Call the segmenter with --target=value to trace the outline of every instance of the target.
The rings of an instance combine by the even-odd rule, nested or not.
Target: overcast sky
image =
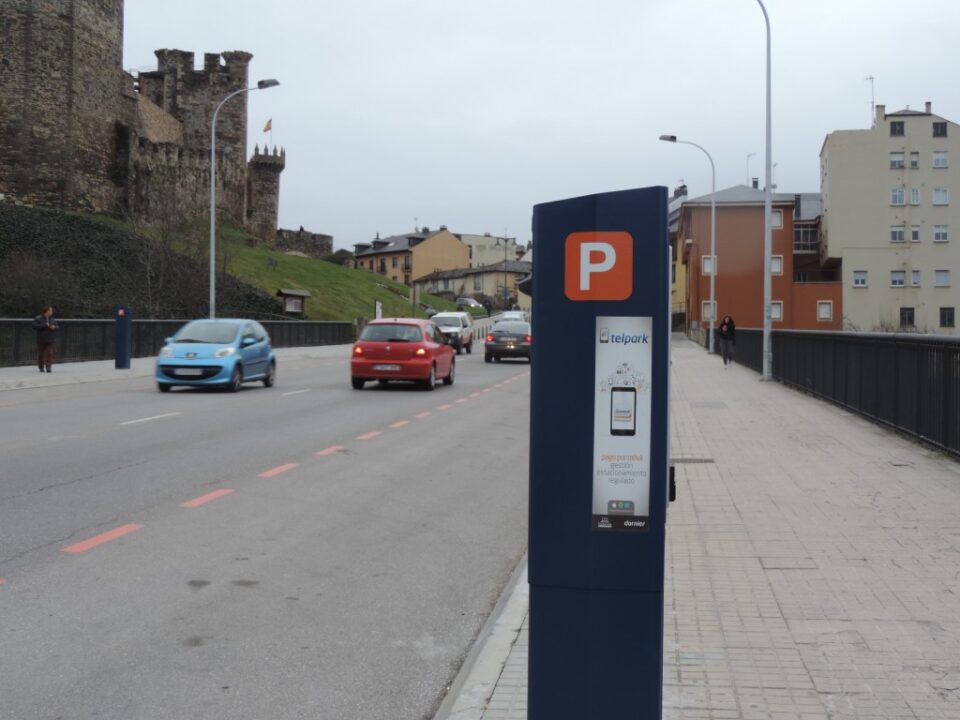
[[[333,234],[337,248],[422,226],[447,225],[453,232],[504,234],[528,241],[533,204],[603,191],[687,182],[692,197],[710,192],[709,162],[696,148],[658,142],[659,134],[673,134],[704,146],[716,161],[718,189],[748,182],[747,168],[764,183],[765,22],[757,0],[389,0],[125,0],[124,65],[128,69],[156,69],[156,48],[177,48],[197,53],[242,50],[252,52],[251,79],[278,78],[281,86],[249,95],[250,150],[270,137],[261,128],[272,117],[274,143],[287,149],[287,166],[281,178],[280,226]],[[872,74],[876,102],[891,111],[933,103],[933,113],[959,123],[960,11],[955,0],[766,0],[772,31],[773,159],[778,192],[818,192],[819,151],[825,135],[835,129],[869,128]]]

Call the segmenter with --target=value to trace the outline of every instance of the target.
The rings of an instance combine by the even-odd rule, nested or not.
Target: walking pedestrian
[[[735,324],[733,319],[729,314],[724,316],[719,327],[719,336],[721,353],[724,365],[725,366],[732,364],[734,359],[735,337]]]
[[[53,351],[58,324],[53,315],[53,307],[45,306],[40,314],[33,319],[33,327],[37,334],[38,363],[39,371],[48,373],[52,372]]]

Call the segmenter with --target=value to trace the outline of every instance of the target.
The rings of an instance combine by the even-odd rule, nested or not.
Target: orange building
[[[763,280],[764,192],[758,188],[739,185],[717,192],[714,197],[716,208],[716,259],[710,256],[710,223],[711,195],[686,200],[681,208],[677,235],[688,277],[686,302],[689,334],[704,342],[710,319],[710,273],[716,268],[715,285],[716,319],[731,315],[739,328],[763,328]],[[841,268],[821,269],[819,249],[820,196],[816,193],[794,194],[773,194],[772,211],[772,329],[839,330],[843,327]]]

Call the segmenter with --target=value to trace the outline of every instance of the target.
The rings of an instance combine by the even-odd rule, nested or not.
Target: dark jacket
[[[37,343],[53,343],[55,340],[55,334],[57,330],[57,322],[52,316],[48,318],[41,314],[34,318],[33,323],[33,328],[37,334]]]
[[[725,323],[722,320],[719,329],[719,334],[722,339],[729,339],[735,345],[735,324],[732,319]]]

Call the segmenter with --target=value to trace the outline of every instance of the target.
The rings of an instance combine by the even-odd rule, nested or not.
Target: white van
[[[473,335],[473,329],[472,318],[468,312],[439,312],[430,318],[439,328],[450,344],[456,348],[457,354],[461,354],[464,349],[468,353],[472,353]]]

